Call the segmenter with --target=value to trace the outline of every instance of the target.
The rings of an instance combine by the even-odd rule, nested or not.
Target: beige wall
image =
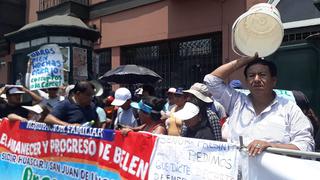
[[[27,0],[26,3],[26,23],[29,23],[37,21],[37,12],[39,9],[39,0]]]
[[[92,5],[102,2],[107,0],[89,0],[90,5]]]
[[[127,45],[176,38],[202,34],[219,31],[223,31],[223,57],[224,61],[234,57],[234,53],[230,49],[230,40],[231,26],[236,18],[246,10],[246,2],[237,0],[229,1],[195,0],[184,0],[183,2],[179,0],[167,0],[156,3],[103,17],[98,20],[93,20],[89,23],[97,24],[96,25],[101,32],[102,37],[100,44],[95,47],[98,48],[105,48]]]
[[[247,0],[247,9],[248,9],[252,6],[258,3],[265,3],[269,0]]]
[[[163,2],[149,5],[114,14],[107,16],[101,18],[101,27],[99,23],[97,26],[100,26],[102,39],[99,48],[113,47],[131,44],[135,44],[145,42],[166,39],[168,35],[168,9],[167,4],[164,0]]]

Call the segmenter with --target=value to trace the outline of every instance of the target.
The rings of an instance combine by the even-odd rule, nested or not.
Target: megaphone
[[[99,81],[95,80],[91,80],[90,83],[92,83],[95,88],[94,92],[95,90],[95,96],[98,97],[102,95],[103,93],[103,87]]]

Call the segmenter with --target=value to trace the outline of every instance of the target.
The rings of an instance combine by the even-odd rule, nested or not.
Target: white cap
[[[26,92],[22,91],[16,87],[11,87],[13,88],[9,88],[7,94],[11,95],[12,94],[23,94]]]
[[[167,93],[175,93],[176,92],[176,88],[172,87],[168,89]]]
[[[111,105],[118,106],[122,106],[127,100],[131,99],[131,92],[126,88],[120,88],[116,90],[115,94],[115,98],[111,104]]]
[[[40,114],[43,110],[40,105],[37,104],[33,106],[21,106],[26,109],[34,112],[38,114]]]
[[[196,116],[200,111],[199,107],[193,104],[194,103],[186,102],[183,108],[180,110],[174,113],[174,116],[178,119],[182,120],[183,121],[188,120]]]

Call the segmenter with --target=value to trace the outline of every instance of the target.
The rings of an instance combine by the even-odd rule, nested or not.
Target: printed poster
[[[87,57],[87,49],[77,47],[73,47],[73,79],[76,80],[80,81],[81,80],[86,80],[88,77]]]

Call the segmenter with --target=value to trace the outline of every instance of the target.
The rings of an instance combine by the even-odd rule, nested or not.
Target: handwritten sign
[[[29,56],[31,60],[31,67],[30,78],[29,82],[30,86],[29,88],[32,90],[50,88],[55,88],[61,86],[64,81],[63,70],[63,58],[59,47],[55,44],[48,44],[50,45],[45,45],[40,48],[40,49],[29,54]]]
[[[179,137],[167,136],[159,136],[157,144],[154,151],[153,158],[150,163],[151,165],[149,173],[149,178],[154,180],[169,179],[178,179],[182,180],[193,179],[225,179],[229,180],[233,179],[237,179],[238,168],[237,157],[237,151],[236,147],[228,143],[213,141]]]

